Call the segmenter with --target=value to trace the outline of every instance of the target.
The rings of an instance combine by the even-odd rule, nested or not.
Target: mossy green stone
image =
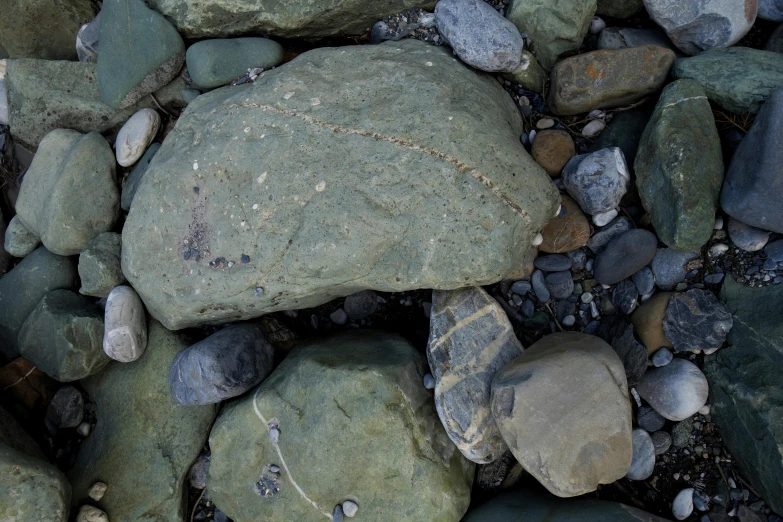
[[[712,233],[724,172],[720,140],[707,96],[699,84],[692,80],[678,80],[668,85],[664,90],[642,136],[634,163],[637,187],[644,207],[650,215],[657,235],[668,246],[685,252],[699,250],[709,239]]]
[[[277,369],[254,392],[223,407],[210,436],[212,458],[206,485],[215,504],[236,522],[253,522],[263,520],[295,520],[299,522],[319,522],[330,516],[335,506],[348,498],[357,501],[361,520],[412,522],[458,522],[468,507],[475,465],[465,459],[449,439],[435,411],[431,393],[421,383],[428,370],[425,357],[399,336],[378,332],[360,331],[305,343],[295,348]],[[270,496],[266,499],[255,492],[260,480]],[[280,433],[277,444],[273,443],[270,433],[273,426]],[[279,472],[271,471],[271,465],[281,468]]]
[[[258,68],[269,69],[282,63],[284,56],[283,47],[275,41],[265,38],[249,38],[203,40],[192,45],[186,51],[186,61],[189,73],[195,85],[204,89],[214,88],[227,84],[246,73],[249,68]]]

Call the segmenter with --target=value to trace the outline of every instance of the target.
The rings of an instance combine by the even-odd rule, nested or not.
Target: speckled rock
[[[539,246],[539,251],[551,253],[563,253],[572,251],[585,246],[590,238],[590,224],[578,204],[568,197],[563,197],[561,210],[557,217],[551,220],[542,231],[543,242]]]
[[[691,289],[686,292],[673,295],[668,304],[663,324],[664,334],[671,341],[675,352],[690,351],[705,351],[709,353],[722,347],[733,324],[732,316],[711,292],[698,289]]]
[[[8,224],[5,231],[4,244],[5,251],[15,257],[24,257],[33,251],[40,243],[39,237],[28,229],[21,221],[16,214]]]
[[[522,354],[524,350],[514,333],[514,329],[501,306],[481,286],[451,291],[434,291],[427,356],[432,374],[435,378],[435,403],[438,414],[449,437],[466,458],[476,463],[488,463],[497,459],[508,449],[490,412],[491,381],[495,374],[509,362]]]
[[[663,323],[670,298],[673,294],[669,292],[659,292],[643,304],[635,311],[631,317],[636,333],[647,348],[648,354],[652,355],[661,347],[672,348],[672,343],[665,336],[663,329]]]
[[[667,245],[678,250],[689,251],[700,249],[711,237],[723,176],[723,162],[720,142],[710,105],[701,86],[693,80],[677,80],[665,88],[642,137],[634,164],[638,191],[644,207],[650,215],[657,235]]]
[[[596,258],[593,273],[596,280],[602,284],[614,284],[631,276],[652,261],[656,253],[657,239],[651,232],[641,229],[631,229],[613,238]]]
[[[247,73],[249,68],[262,68],[266,70],[281,64],[284,57],[283,47],[278,43],[268,38],[252,37],[243,38],[202,40],[188,47],[186,54],[186,60],[188,71],[195,85],[203,89],[215,88],[228,84],[233,80]]]
[[[43,460],[27,454],[0,441],[0,520],[12,522],[68,522],[71,494],[71,487],[64,475],[54,466]]]
[[[124,284],[125,280],[121,268],[121,245],[122,239],[120,234],[112,232],[104,232],[95,237],[84,247],[79,256],[78,270],[81,283],[80,294],[106,298],[114,287]]]
[[[517,267],[537,234],[554,215],[560,199],[548,175],[520,148],[521,116],[497,80],[457,63],[449,50],[411,40],[374,45],[316,49],[279,68],[270,71],[250,85],[210,92],[193,101],[156,155],[136,195],[123,231],[123,271],[153,315],[171,329],[257,317],[268,312],[314,306],[363,289],[398,291],[414,288],[450,289],[499,281]],[[363,93],[365,103],[375,104],[371,114],[357,104],[352,84],[367,80],[374,86]],[[423,118],[421,126],[397,117],[401,111]],[[400,161],[378,161],[391,156]],[[315,167],[325,162],[335,168]]]
[[[637,387],[638,394],[644,399],[660,414],[667,419],[675,421],[681,421],[695,414],[707,401],[709,387],[706,378],[699,368],[691,362],[680,358],[675,358],[672,362],[665,366],[648,370]]]
[[[212,430],[209,443],[212,453],[207,485],[213,502],[236,522],[289,519],[305,522],[317,522],[331,515],[337,502],[354,497],[359,500],[359,517],[368,520],[431,521],[458,521],[468,508],[474,465],[463,457],[445,433],[435,413],[430,392],[421,385],[426,370],[426,360],[403,338],[379,332],[359,331],[300,344],[253,393],[225,405]],[[355,455],[373,455],[373,459],[357,459]]]
[[[675,59],[675,55],[671,50],[652,45],[646,45],[637,47],[613,50],[602,50],[585,53],[562,60],[552,70],[549,103],[553,113],[561,115],[571,115],[588,112],[594,109],[604,109],[622,106],[635,102],[660,90],[666,81],[669,72]]]
[[[555,129],[543,130],[537,133],[531,147],[531,154],[534,160],[553,178],[558,177],[566,164],[576,153],[574,141],[569,133],[563,130]]]
[[[625,216],[618,216],[605,226],[597,229],[587,242],[587,246],[596,254],[600,254],[611,240],[625,232],[634,228],[633,224],[629,218]]]
[[[574,332],[564,332],[547,336],[531,346],[520,356],[497,373],[492,384],[492,413],[504,438],[515,456],[525,469],[554,494],[565,498],[593,491],[601,484],[607,484],[624,476],[630,466],[632,457],[631,428],[631,412],[624,370],[621,362],[611,347],[598,338]]]

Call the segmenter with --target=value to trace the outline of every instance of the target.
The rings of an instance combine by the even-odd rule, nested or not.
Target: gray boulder
[[[85,135],[73,130],[58,129],[51,132],[43,139],[23,181],[16,204],[17,216],[29,231],[39,237],[46,248],[52,252],[61,255],[76,255],[97,235],[111,229],[119,215],[119,193],[116,180],[114,155],[103,136],[93,132]]]
[[[246,323],[230,325],[176,355],[169,371],[169,381],[171,396],[175,402],[186,406],[212,404],[240,395],[257,385],[272,371],[274,349],[259,324]]]
[[[103,351],[103,313],[101,309],[84,297],[69,290],[61,289],[48,293],[29,316],[25,322],[18,336],[19,350],[22,356],[31,362],[40,370],[61,382],[68,382],[82,379],[100,371],[110,360]]]
[[[233,80],[247,73],[247,69],[254,68],[270,69],[280,64],[284,58],[284,50],[280,44],[269,38],[253,38],[217,39],[206,40],[195,43],[188,48],[186,54],[186,60],[188,71],[195,85],[203,89],[215,88],[229,83]]]
[[[39,237],[28,229],[21,221],[17,215],[11,219],[5,232],[4,245],[5,251],[15,257],[24,257],[34,250],[40,243]]]
[[[0,520],[12,522],[68,522],[71,494],[71,487],[65,477],[56,467],[41,459],[27,454],[0,441]]]
[[[467,509],[475,466],[461,455],[438,422],[429,391],[421,383],[427,368],[424,358],[403,338],[378,332],[359,331],[300,344],[253,393],[225,405],[212,430],[209,443],[212,452],[207,484],[213,502],[234,521],[288,520],[318,522],[332,515],[335,506],[347,499],[359,500],[359,518],[368,520],[429,521],[457,522]]]
[[[435,379],[435,403],[438,414],[447,434],[466,458],[477,463],[493,462],[508,450],[490,412],[491,381],[494,376],[503,366],[523,353],[523,349],[502,307],[482,288],[475,287],[451,291],[434,291],[430,321],[430,334],[427,351],[430,369]]]
[[[73,288],[77,280],[77,270],[71,259],[54,254],[42,247],[27,256],[9,272],[0,279],[0,353],[10,361],[19,355],[17,337],[26,319],[45,295],[54,290]]]
[[[435,7],[435,14],[438,31],[462,61],[478,69],[491,72],[514,72],[519,66],[523,48],[522,38],[516,26],[501,15],[491,6],[482,0],[440,0]]]
[[[775,512],[783,512],[783,490],[779,487],[783,480],[783,456],[780,449],[783,444],[783,375],[780,370],[783,364],[783,350],[779,341],[783,335],[783,310],[778,305],[783,297],[783,287],[777,285],[754,289],[737,283],[729,276],[723,286],[721,297],[734,318],[734,326],[729,334],[728,339],[732,346],[705,359],[705,370],[714,397],[711,412],[726,445],[745,476]]]
[[[777,195],[783,193],[783,88],[774,90],[757,116],[750,130],[738,147],[729,166],[721,195],[721,207],[728,214],[749,225],[765,230],[783,233],[783,213]]]
[[[81,282],[80,294],[103,298],[107,297],[113,288],[123,284],[125,280],[121,267],[121,245],[122,239],[120,234],[112,232],[104,232],[92,239],[79,254],[78,270]]]
[[[146,522],[150,520],[186,520],[186,477],[190,467],[203,447],[216,412],[215,405],[186,407],[174,403],[170,398],[166,371],[177,353],[186,347],[186,343],[153,320],[149,330],[149,350],[132,364],[111,362],[100,374],[84,379],[81,383],[96,407],[97,423],[90,436],[83,441],[75,464],[68,475],[74,490],[73,508],[92,502],[86,494],[98,480],[109,485],[99,505],[115,520],[126,522]]]
[[[274,311],[314,306],[363,289],[394,291],[415,288],[449,289],[498,281],[517,267],[534,238],[554,214],[560,199],[547,174],[520,148],[521,120],[515,105],[496,80],[459,64],[447,49],[436,49],[415,39],[378,45],[317,49],[267,73],[252,84],[206,93],[191,103],[154,158],[136,195],[123,231],[123,271],[153,315],[170,328],[250,318]],[[357,100],[353,85],[362,80],[374,85]],[[416,125],[399,113],[415,115]]]

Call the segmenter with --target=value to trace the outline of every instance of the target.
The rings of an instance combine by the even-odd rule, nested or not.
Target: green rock
[[[0,352],[9,361],[19,356],[17,338],[24,322],[45,295],[53,290],[74,288],[77,278],[76,266],[71,259],[50,253],[43,246],[27,256],[17,265],[0,279]]]
[[[30,456],[0,442],[0,520],[11,522],[68,522],[71,488],[65,476],[54,466],[38,458]]]
[[[45,136],[24,178],[16,203],[17,217],[27,229],[40,238],[45,247],[52,252],[61,255],[76,255],[97,235],[112,228],[119,214],[119,192],[117,188],[115,169],[116,165],[115,156],[107,142],[101,135],[95,132],[84,134],[68,129],[55,129]]]
[[[45,457],[39,446],[24,430],[11,414],[0,406],[0,443],[13,449],[35,458],[44,459]]]
[[[155,156],[135,196],[123,233],[123,272],[154,316],[170,329],[256,317],[269,312],[314,306],[363,289],[394,291],[416,288],[450,289],[497,282],[519,265],[534,238],[554,214],[560,198],[550,179],[519,144],[522,127],[518,109],[494,77],[472,70],[453,58],[451,51],[413,40],[378,45],[315,49],[265,74],[254,83],[202,94],[187,108]]]
[[[108,297],[110,291],[115,287],[124,284],[125,280],[121,267],[121,245],[122,241],[121,234],[110,232],[105,232],[98,235],[87,244],[81,252],[79,257],[78,270],[82,285],[79,291],[81,294],[104,298]]]
[[[619,503],[586,498],[564,499],[555,497],[543,491],[523,489],[506,492],[468,513],[462,522],[667,522],[666,520],[636,508]]]
[[[46,295],[28,317],[18,336],[19,351],[23,357],[31,362],[40,370],[61,382],[69,382],[81,379],[99,372],[110,360],[102,349],[104,326],[102,309],[84,297],[69,290],[54,290]]]
[[[606,129],[600,134],[588,151],[592,152],[609,147],[619,147],[622,151],[627,163],[633,165],[642,135],[651,115],[650,110],[637,109],[615,113],[608,124]]]
[[[468,508],[474,465],[465,459],[446,435],[435,411],[431,393],[420,383],[428,370],[425,358],[401,337],[378,332],[360,331],[300,344],[255,391],[241,399],[225,405],[212,430],[209,443],[212,453],[207,486],[216,505],[236,522],[252,522],[262,520],[294,520],[302,522],[318,522],[331,515],[334,506],[349,498],[357,501],[361,520],[430,521],[458,521]],[[278,429],[279,442],[272,443],[272,429]],[[273,473],[271,465],[281,468]]]
[[[17,215],[11,219],[5,232],[4,245],[5,250],[14,257],[24,257],[34,250],[40,243],[39,237],[28,229],[21,221]]]
[[[143,0],[104,0],[101,12],[100,47],[97,64],[98,82],[102,102],[113,108],[128,108],[147,95],[156,91],[171,82],[180,70],[185,60],[185,46],[181,37],[168,20],[148,7]]]
[[[8,96],[9,118],[14,139],[35,150],[44,135],[54,129],[65,128],[85,132],[110,132],[118,130],[137,110],[156,107],[154,100],[149,95],[132,107],[119,110],[113,109],[101,101],[97,80],[96,65],[92,63],[42,60],[8,60],[5,81]],[[179,77],[155,94],[155,98],[164,107],[181,108],[188,104],[181,95],[186,83]]]
[[[520,66],[513,73],[503,73],[504,78],[520,85],[524,88],[540,94],[544,92],[545,85],[548,78],[547,74],[543,69],[533,54],[526,50],[523,50]]]
[[[186,474],[204,445],[216,412],[216,405],[185,407],[174,403],[169,394],[168,370],[177,352],[187,347],[187,343],[153,320],[150,325],[147,349],[141,357],[132,363],[111,362],[102,372],[80,382],[96,406],[97,424],[89,437],[84,440],[74,467],[68,474],[74,490],[73,509],[84,503],[95,504],[87,496],[90,487],[98,480],[109,485],[105,495],[97,505],[114,520],[125,522],[185,521],[186,501]]]
[[[783,54],[770,51],[739,47],[711,50],[693,57],[681,58],[676,61],[672,70],[674,77],[678,79],[692,79],[701,84],[710,100],[716,103],[726,110],[737,113],[758,111],[773,89],[783,85]]]
[[[576,52],[582,44],[597,6],[596,0],[562,0],[555,2],[548,0],[511,0],[506,16],[521,32],[526,33],[532,40],[536,56],[544,69],[549,72],[562,55]]]
[[[710,106],[704,91],[697,82],[690,80],[678,80],[668,85],[664,90],[642,136],[634,164],[638,190],[644,207],[650,215],[657,235],[668,246],[685,252],[699,250],[709,239],[712,233],[724,172],[720,141]]]
[[[606,16],[618,18],[628,18],[641,11],[644,6],[643,0],[597,0],[597,7],[596,14],[602,16]]]
[[[215,88],[229,83],[233,80],[247,73],[248,68],[258,68],[269,69],[282,63],[284,56],[283,47],[275,41],[265,38],[237,38],[235,39],[217,39],[200,41],[190,46],[187,51],[186,56],[188,71],[195,85],[204,89]]]
[[[131,205],[136,192],[151,162],[161,145],[160,143],[152,143],[135,165],[127,178],[125,185],[122,190],[121,201],[121,206],[125,211],[129,211]]]
[[[435,0],[351,0],[290,0],[283,2],[276,0],[204,0],[197,2],[190,0],[150,0],[150,6],[171,20],[182,35],[189,39],[212,38],[254,34],[259,35],[268,34],[273,36],[289,38],[334,36],[343,34],[354,35],[363,33],[385,16],[417,8],[433,11]]]
[[[728,336],[729,346],[706,358],[705,371],[713,397],[712,412],[713,418],[727,447],[747,479],[775,512],[783,513],[783,387],[783,345],[783,309],[778,305],[783,297],[783,286],[778,285],[756,288],[744,286],[727,277],[724,282],[721,297],[734,318],[734,325]]]
[[[14,0],[2,2],[2,16],[0,16],[0,45],[5,48],[11,58],[40,58],[48,60],[77,60],[75,43],[76,35],[81,25],[90,21],[96,14],[95,5],[89,0]]]

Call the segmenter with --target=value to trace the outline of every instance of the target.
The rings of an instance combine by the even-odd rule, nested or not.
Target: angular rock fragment
[[[689,351],[703,351],[711,353],[720,348],[724,343],[733,323],[732,316],[711,292],[698,289],[691,289],[684,293],[674,294],[669,301],[663,323],[663,328],[666,338],[670,340],[676,352]]]

